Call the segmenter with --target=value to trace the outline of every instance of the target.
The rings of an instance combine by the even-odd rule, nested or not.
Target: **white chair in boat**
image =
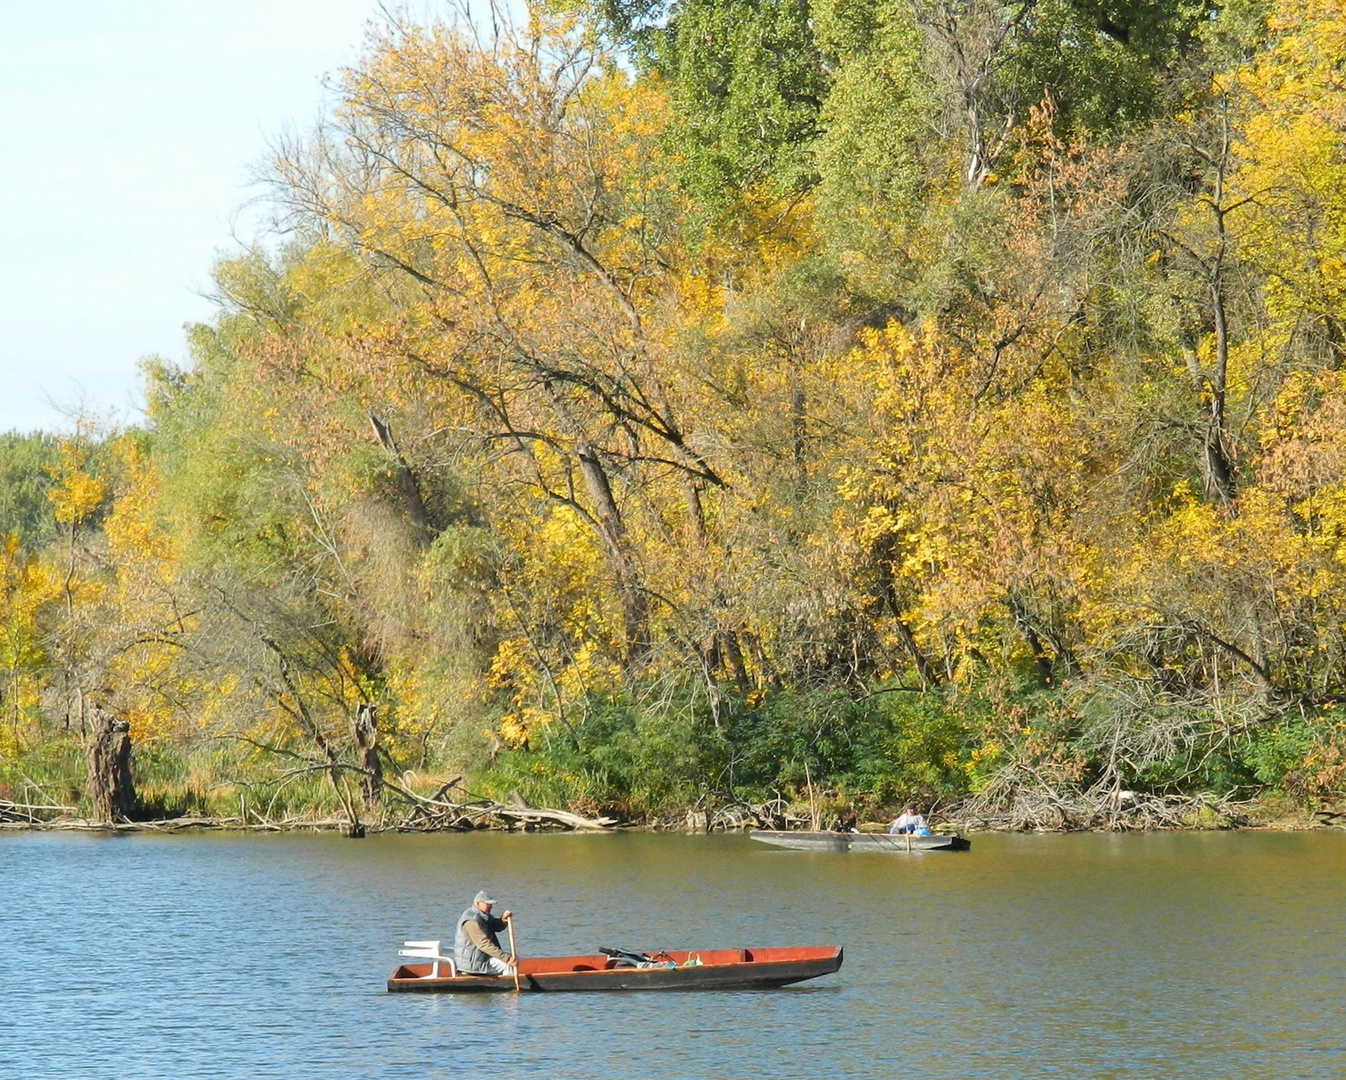
[[[454,960],[450,957],[440,955],[441,940],[416,941],[404,941],[404,948],[397,954],[402,957],[433,961],[432,971],[422,978],[440,978],[440,964],[447,964],[450,978],[457,978],[458,974]]]

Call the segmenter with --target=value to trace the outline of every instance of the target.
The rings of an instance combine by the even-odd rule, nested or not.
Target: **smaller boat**
[[[803,947],[664,951],[638,954],[610,948],[594,955],[520,959],[518,963],[518,991],[701,990],[777,988],[834,972],[841,967],[844,952],[840,946],[807,946]],[[433,962],[399,965],[387,982],[388,992],[515,992],[515,977],[459,974],[448,957],[430,957],[428,947],[422,955]],[[407,942],[408,946],[439,946],[438,942]]]
[[[770,845],[799,850],[831,852],[886,852],[901,853],[925,851],[965,851],[970,849],[970,841],[957,835],[924,835],[821,831],[777,831],[755,830],[750,833],[751,839]]]

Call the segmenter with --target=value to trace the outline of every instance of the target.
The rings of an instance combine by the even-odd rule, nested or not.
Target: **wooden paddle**
[[[518,969],[518,956],[515,944],[515,938],[513,928],[512,915],[506,921],[510,946],[510,950],[511,954],[514,959],[513,975],[516,992],[520,992],[521,990]]]

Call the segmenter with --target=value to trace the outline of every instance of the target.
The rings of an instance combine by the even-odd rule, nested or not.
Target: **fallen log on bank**
[[[572,829],[589,830],[602,830],[609,829],[619,824],[618,819],[607,817],[592,819],[564,811],[547,809],[521,808],[496,804],[491,810],[494,815],[525,823],[555,822]]]
[[[612,817],[589,818],[569,811],[530,807],[516,796],[508,804],[486,799],[472,799],[462,802],[449,801],[446,797],[451,789],[459,786],[463,778],[458,776],[440,786],[431,797],[426,797],[385,777],[380,777],[380,788],[392,799],[402,803],[406,809],[402,816],[390,823],[386,808],[378,825],[360,821],[352,804],[344,806],[350,818],[340,826],[350,835],[362,835],[366,828],[372,831],[432,831],[492,828],[508,830],[520,825],[526,828],[552,825],[559,828],[584,831],[603,831],[619,825],[620,821]],[[280,777],[264,813],[252,809],[252,816],[261,824],[270,823],[270,812],[284,787],[294,780],[317,771],[345,771],[365,776],[367,769],[338,762],[334,764],[312,764],[289,770]]]
[[[402,831],[430,831],[499,828],[510,829],[518,825],[526,827],[551,825],[559,828],[578,831],[607,831],[622,823],[611,817],[589,818],[567,811],[482,800],[460,803],[437,800],[418,799],[410,813],[397,827]]]

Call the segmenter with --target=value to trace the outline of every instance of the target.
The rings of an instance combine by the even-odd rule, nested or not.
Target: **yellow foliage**
[[[61,477],[61,483],[47,494],[54,506],[56,520],[66,525],[76,525],[84,521],[101,504],[106,492],[103,482],[78,469],[65,472]]]

